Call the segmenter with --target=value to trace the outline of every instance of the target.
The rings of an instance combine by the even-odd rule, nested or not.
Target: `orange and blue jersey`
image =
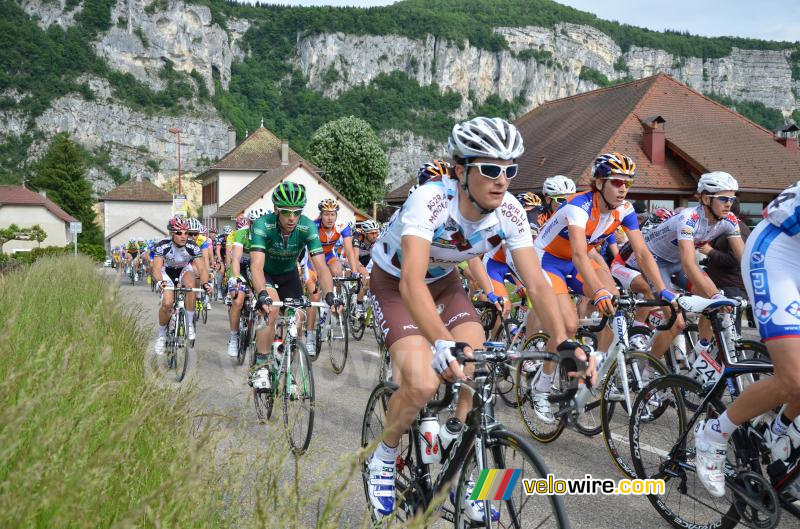
[[[544,225],[535,241],[535,247],[543,269],[557,294],[566,294],[568,286],[578,293],[583,294],[583,281],[572,261],[572,249],[570,245],[568,227],[572,225],[584,228],[588,251],[605,243],[621,225],[624,231],[639,230],[637,216],[631,204],[626,201],[608,213],[600,213],[600,195],[591,190],[571,196],[566,203],[562,205]],[[592,267],[599,268],[599,264],[592,260]]]
[[[344,223],[336,222],[332,228],[328,229],[321,226],[321,219],[316,219],[314,222],[318,228],[320,240],[325,256],[325,262],[328,263],[333,259],[338,258],[336,251],[336,247],[343,244],[344,239],[352,236],[352,232],[350,226]]]

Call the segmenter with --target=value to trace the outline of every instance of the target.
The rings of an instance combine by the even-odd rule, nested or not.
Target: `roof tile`
[[[23,186],[0,186],[0,205],[8,204],[9,205],[40,205],[65,222],[77,222],[78,220],[67,213],[60,207],[52,201],[35,192],[28,189]]]
[[[172,195],[154,184],[147,180],[129,180],[100,197],[98,201],[130,201],[153,202],[172,202]]]

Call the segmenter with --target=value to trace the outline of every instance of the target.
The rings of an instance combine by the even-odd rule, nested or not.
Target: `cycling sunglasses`
[[[481,175],[493,180],[499,178],[501,174],[505,174],[507,179],[512,179],[517,175],[518,169],[518,164],[501,165],[490,163],[468,163],[465,167],[477,167]]]
[[[712,198],[715,199],[723,203],[727,203],[734,204],[737,199],[737,197],[733,196],[727,196],[709,195],[711,199]]]
[[[566,202],[567,200],[567,198],[563,196],[552,196],[554,197],[550,197],[552,201],[558,204],[562,204]]]
[[[184,235],[188,235],[188,231],[172,231],[173,235],[180,235],[178,236]]]
[[[607,178],[603,180],[607,180],[612,186],[616,188],[620,188],[624,186],[629,189],[633,186],[634,182],[633,180],[616,178]]]
[[[291,209],[279,208],[278,210],[279,214],[285,217],[298,217],[302,214],[302,210],[298,209]]]

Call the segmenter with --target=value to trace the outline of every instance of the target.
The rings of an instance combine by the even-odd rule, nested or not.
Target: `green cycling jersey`
[[[244,263],[248,263],[250,258],[249,254],[251,246],[250,227],[246,227],[238,230],[234,233],[234,246],[242,246],[243,252],[241,257],[240,262]]]
[[[250,252],[259,251],[265,253],[264,272],[269,275],[280,275],[289,273],[296,270],[297,260],[307,246],[310,257],[323,252],[317,228],[313,221],[302,214],[298,223],[291,234],[284,236],[281,232],[276,214],[270,213],[255,220],[250,229]]]

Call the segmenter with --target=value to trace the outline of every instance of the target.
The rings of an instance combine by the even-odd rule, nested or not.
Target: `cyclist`
[[[435,178],[441,178],[451,175],[452,166],[446,160],[437,159],[423,164],[418,170],[416,179],[418,187],[424,184],[428,181]]]
[[[521,205],[507,190],[510,179],[516,175],[519,166],[513,161],[523,153],[522,137],[515,127],[503,119],[479,117],[453,126],[448,144],[455,163],[453,176],[427,182],[413,193],[380,236],[372,252],[374,262],[371,279],[371,289],[375,297],[376,317],[391,355],[394,381],[399,385],[389,401],[383,440],[368,460],[369,474],[368,497],[376,516],[387,516],[393,512],[395,504],[395,462],[400,440],[419,411],[434,395],[440,383],[439,375],[451,381],[465,375],[451,353],[458,340],[477,348],[484,342],[483,329],[467,294],[461,286],[456,267],[460,262],[477,258],[502,242],[506,243],[520,267],[520,273],[530,291],[543,303],[542,317],[560,351],[574,351],[580,347],[566,340],[566,334],[558,316],[552,293],[536,262],[529,228]],[[483,503],[468,501],[469,489],[461,502],[470,518],[477,521],[484,520]],[[462,388],[456,413],[463,421],[471,406],[471,398],[467,388]],[[491,512],[491,518],[495,520],[499,513]]]
[[[332,278],[324,260],[323,251],[315,223],[301,213],[307,199],[304,185],[285,180],[274,189],[272,199],[275,210],[257,219],[251,228],[250,265],[253,287],[257,294],[257,307],[269,315],[268,326],[257,336],[257,364],[264,362],[266,351],[274,338],[277,309],[271,308],[272,300],[298,299],[302,298],[302,286],[296,263],[303,250],[307,248],[310,260],[315,265],[325,300],[329,306],[333,306],[335,301],[332,291]],[[255,376],[270,377],[264,370],[257,370]]]
[[[134,275],[134,281],[138,281],[138,266],[139,262],[138,258],[139,252],[139,247],[137,243],[135,238],[131,237],[128,242],[126,246],[126,263],[127,267],[133,267]]]
[[[234,240],[236,231],[245,227],[249,226],[249,221],[245,215],[241,214],[235,218],[235,228],[227,234],[223,243],[226,249],[225,252],[225,260],[226,278],[230,280],[232,273],[232,266],[231,262],[232,260]],[[232,292],[226,292],[225,304],[230,305],[232,298]]]
[[[724,463],[726,459],[727,443],[732,433],[746,421],[764,413],[781,404],[788,403],[767,429],[765,436],[775,460],[785,460],[800,447],[800,366],[800,266],[800,180],[769,203],[765,211],[765,217],[752,232],[743,250],[742,274],[748,295],[753,305],[759,331],[774,366],[774,376],[764,378],[748,386],[718,419],[700,420],[695,428],[696,465],[698,477],[710,494],[719,497],[725,495]],[[796,498],[800,498],[800,480],[789,486],[789,492]]]
[[[576,193],[576,186],[573,180],[563,175],[556,175],[546,179],[543,184],[542,193],[544,197],[544,201],[542,205],[535,207],[529,215],[529,221],[532,225],[537,224],[534,235],[535,236],[541,228],[559,207],[566,202],[567,198]]]
[[[120,248],[114,245],[111,249],[112,261],[113,267],[119,269],[121,260],[120,257]]]
[[[318,207],[320,215],[314,222],[318,229],[321,244],[325,253],[324,257],[326,263],[334,277],[343,275],[341,263],[335,251],[336,244],[343,244],[345,255],[353,273],[357,273],[358,263],[353,247],[352,232],[349,225],[337,222],[338,212],[340,207],[336,200],[328,198],[319,202]]]
[[[255,220],[266,214],[262,208],[255,208],[246,214],[251,224],[238,230],[234,233],[233,255],[231,261],[231,277],[228,282],[228,292],[232,292],[232,303],[229,313],[230,335],[228,345],[228,355],[235,358],[238,353],[238,346],[239,320],[246,296],[247,289],[252,287],[250,268],[250,228]]]
[[[357,232],[354,245],[358,252],[358,267],[357,271],[363,278],[362,289],[358,292],[356,311],[358,318],[364,313],[363,300],[365,292],[369,285],[369,276],[372,267],[371,260],[371,251],[378,237],[380,227],[376,221],[370,219],[363,222]]]
[[[223,277],[227,274],[226,262],[226,246],[225,242],[227,237],[233,230],[230,225],[226,225],[216,239],[215,250],[219,270]]]
[[[577,328],[578,313],[569,293],[568,287],[578,294],[591,299],[596,308],[604,315],[610,316],[614,314],[613,296],[619,295],[608,268],[595,250],[621,225],[627,234],[633,251],[639,260],[646,275],[653,283],[661,298],[673,303],[677,296],[665,287],[654,259],[648,250],[640,231],[634,209],[625,199],[629,188],[633,185],[636,166],[632,159],[618,152],[599,155],[593,163],[591,189],[571,196],[543,226],[534,242],[541,265],[555,291],[559,309],[569,335],[573,336]],[[533,405],[536,417],[547,425],[555,422],[548,399],[553,373],[553,363],[547,363],[534,379]],[[598,336],[599,350],[607,351],[612,339],[611,331],[606,328]],[[537,299],[537,309],[542,308]]]
[[[737,218],[730,211],[738,186],[736,179],[728,173],[716,171],[704,174],[699,178],[697,190],[700,202],[697,206],[686,208],[657,225],[646,233],[645,238],[648,247],[655,257],[661,278],[666,285],[671,285],[671,275],[677,274],[677,286],[690,290],[694,293],[709,298],[720,298],[724,296],[699,265],[696,258],[696,250],[721,235],[727,235],[731,251],[737,260],[741,260],[744,244],[741,238]],[[656,333],[653,340],[652,353],[659,358],[665,353],[673,339],[680,333],[684,326],[683,319],[680,315],[672,329]],[[708,320],[701,319],[700,334],[706,337],[711,335]],[[632,256],[625,261],[628,266],[639,269],[636,258]]]
[[[167,228],[171,236],[156,244],[153,266],[153,276],[161,293],[161,305],[158,316],[159,324],[159,333],[155,346],[155,352],[159,355],[163,354],[165,350],[167,328],[171,314],[174,292],[163,290],[168,284],[182,285],[187,288],[194,288],[197,274],[206,292],[210,291],[211,286],[208,282],[207,272],[203,270],[196,272],[192,265],[201,257],[200,249],[194,242],[188,241],[189,223],[181,217],[173,217],[168,221]],[[194,319],[195,297],[193,291],[186,294],[187,317],[188,321],[187,336],[190,341],[195,339]]]

